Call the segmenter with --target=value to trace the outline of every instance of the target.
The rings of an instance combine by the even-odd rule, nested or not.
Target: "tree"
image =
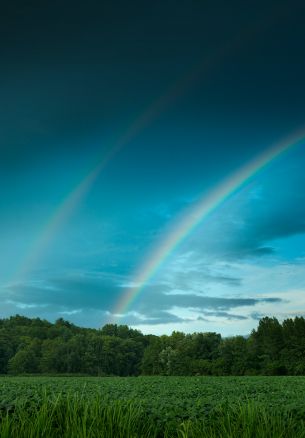
[[[9,359],[8,364],[8,372],[12,374],[36,373],[39,372],[40,341],[36,339],[30,340],[28,344],[26,344],[19,349],[14,356]]]
[[[284,347],[283,329],[279,321],[275,318],[264,317],[259,322],[257,330],[252,332],[251,337],[254,343],[254,347],[256,350],[257,358],[260,364],[261,373],[266,374],[286,374],[285,365],[280,360],[282,351]]]
[[[221,344],[220,351],[220,356],[223,360],[223,370],[224,374],[229,375],[244,375],[249,367],[248,359],[248,355],[247,340],[241,336],[237,336],[224,339]]]

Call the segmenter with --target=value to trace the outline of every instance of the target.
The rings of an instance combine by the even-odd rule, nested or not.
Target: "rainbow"
[[[42,231],[37,238],[28,254],[22,262],[22,264],[18,268],[14,275],[14,281],[23,280],[27,273],[29,273],[41,255],[47,247],[62,225],[69,217],[94,183],[98,176],[111,159],[113,155],[117,152],[118,148],[113,148],[106,154],[90,172],[59,205],[51,217],[44,225]]]
[[[44,225],[37,238],[33,243],[31,248],[23,259],[21,265],[18,266],[13,276],[11,283],[17,282],[24,279],[27,274],[31,271],[54,237],[62,226],[68,219],[79,204],[89,191],[103,170],[114,157],[142,131],[167,107],[175,100],[194,79],[194,76],[198,76],[198,71],[204,71],[210,67],[210,63],[206,61],[200,64],[200,69],[195,70],[191,70],[189,74],[178,78],[169,88],[166,92],[158,97],[140,113],[128,127],[123,132],[114,143],[103,155],[98,157],[96,165],[84,176],[73,190],[67,194],[63,200],[57,207],[55,211]]]
[[[110,148],[102,155],[98,157],[97,163],[76,186],[63,200],[58,206],[55,211],[44,225],[42,229],[27,255],[22,261],[15,272],[13,278],[13,283],[24,279],[27,274],[31,271],[47,247],[58,231],[67,220],[89,191],[103,170],[108,164],[138,133],[142,131],[157,114],[161,111],[162,105],[166,104],[166,100],[169,99],[169,95],[163,95],[149,106],[145,111],[135,118],[134,122],[122,133]]]
[[[116,141],[113,146],[109,148],[105,155],[98,158],[97,163],[80,181],[76,187],[70,192],[65,197],[57,207],[55,211],[42,227],[41,230],[29,251],[15,271],[13,278],[13,282],[24,278],[26,274],[30,272],[36,264],[38,260],[63,224],[68,220],[77,206],[90,190],[102,171],[116,154],[131,141],[163,111],[173,103],[188,87],[193,85],[196,80],[201,79],[206,74],[233,50],[238,49],[245,40],[238,35],[215,49],[214,52],[206,56],[196,65],[186,73],[176,79],[165,92],[158,97],[137,117],[133,121]],[[253,35],[253,30],[260,31],[261,27],[256,25],[251,29],[250,36]]]
[[[302,143],[305,139],[305,129],[298,132],[281,142],[268,149],[249,163],[234,173],[217,186],[208,195],[204,194],[192,208],[187,210],[180,220],[176,223],[163,241],[151,253],[146,262],[140,268],[134,277],[132,283],[134,286],[127,289],[118,302],[112,313],[114,319],[119,317],[126,313],[131,305],[155,274],[160,267],[169,257],[173,252],[207,216],[246,183],[255,175],[267,166],[271,162],[282,154],[286,152],[291,148]]]
[[[31,271],[60,228],[70,217],[77,206],[90,190],[102,171],[114,157],[122,149],[130,142],[181,95],[196,79],[209,72],[211,68],[227,55],[228,51],[236,46],[240,39],[238,38],[220,47],[211,55],[206,57],[197,65],[190,69],[188,73],[177,78],[165,92],[159,96],[141,113],[140,113],[108,150],[105,155],[101,156],[97,159],[97,164],[85,175],[74,189],[66,195],[62,202],[57,207],[55,211],[43,226],[37,238],[33,243],[31,248],[23,259],[21,265],[18,266],[13,276],[13,282],[21,280]]]

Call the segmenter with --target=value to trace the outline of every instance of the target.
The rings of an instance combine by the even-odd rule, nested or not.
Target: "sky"
[[[249,334],[263,316],[275,316],[280,320],[305,314],[305,135],[299,135],[305,128],[305,50],[304,1],[226,1],[166,0],[150,2],[136,1],[81,1],[23,2],[17,0],[1,6],[0,23],[0,188],[0,318],[20,314],[54,321],[63,318],[81,326],[98,328],[107,323],[127,324],[145,333],[170,334],[174,329],[190,333],[215,331],[225,336]],[[296,135],[300,140],[229,192],[170,248],[142,283],[138,280],[181,221],[192,216],[195,207],[234,175],[275,146]]]

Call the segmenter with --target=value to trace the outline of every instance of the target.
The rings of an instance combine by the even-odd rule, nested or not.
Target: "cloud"
[[[126,315],[124,315],[119,319],[118,323],[123,323],[129,325],[135,326],[140,325],[150,325],[148,326],[154,325],[178,323],[187,322],[192,321],[192,319],[178,316],[170,312],[164,311],[163,310],[159,311],[152,312],[148,315],[142,315],[136,312],[131,312]]]
[[[91,271],[80,271],[76,272],[62,272],[44,279],[13,283],[1,288],[0,293],[1,301],[5,301],[9,300],[15,303],[23,303],[24,306],[44,306],[55,312],[69,311],[75,309],[99,309],[105,311],[110,309],[114,306],[122,292],[120,285],[122,277],[118,275],[101,272]]]
[[[124,277],[103,272],[89,271],[81,272],[68,272],[61,276],[57,274],[47,280],[37,279],[22,283],[22,282],[12,284],[0,289],[0,296],[3,304],[2,311],[2,316],[21,312],[30,316],[42,316],[47,319],[54,320],[64,315],[75,322],[90,325],[100,326],[113,318],[112,312],[119,298],[131,289],[123,285]],[[117,318],[117,322],[132,325],[145,325],[150,326],[164,324],[186,323],[193,320],[195,316],[189,317],[184,311],[193,312],[198,317],[209,317],[233,319],[241,319],[245,317],[229,310],[245,307],[253,307],[262,302],[279,302],[279,298],[214,297],[183,290],[177,291],[171,289],[169,285],[163,284],[158,284],[151,286],[147,286],[143,294],[134,300],[133,304],[127,313]],[[212,281],[218,285],[218,281],[230,284],[236,284],[236,279],[225,276],[211,275]],[[180,315],[175,314],[175,309],[181,311]]]
[[[265,316],[266,316],[266,315],[260,312],[252,312],[250,315],[251,318],[257,321],[258,321]]]
[[[256,326],[259,318],[266,315],[282,318],[286,315],[292,316],[297,312],[303,312],[302,306],[295,304],[300,302],[300,293],[294,295],[291,290],[300,290],[304,284],[305,264],[300,258],[297,262],[283,263],[269,259],[267,264],[262,257],[254,263],[245,259],[220,260],[207,257],[197,251],[188,251],[177,255],[161,268],[157,275],[144,288],[121,317],[114,319],[112,313],[119,299],[130,290],[132,277],[107,270],[92,269],[60,270],[52,273],[38,272],[28,281],[9,284],[0,289],[1,309],[1,317],[19,313],[34,317],[38,316],[52,321],[63,316],[75,323],[85,326],[99,327],[111,320],[137,327],[145,332],[167,333],[173,330],[198,331],[208,331],[213,330],[226,334],[247,334]]]
[[[213,316],[217,318],[225,318],[229,320],[245,320],[249,318],[246,316],[236,314],[232,314],[227,312],[221,311],[217,311],[215,312],[204,312],[203,315],[205,315],[205,319],[204,317],[203,320],[208,321],[207,317],[213,317]],[[200,320],[201,316],[200,316],[196,319]]]
[[[229,320],[243,320],[249,317],[246,313],[231,313],[230,310],[237,309],[242,312],[241,308],[252,308],[265,303],[279,303],[283,300],[277,297],[260,297],[256,298],[235,296],[229,297],[216,297],[191,293],[187,293],[182,291],[174,292],[168,290],[166,294],[162,290],[162,286],[147,286],[142,296],[138,296],[133,303],[132,310],[143,317],[139,319],[133,319],[132,325],[143,324],[148,324],[153,325],[162,323],[165,324],[175,322],[189,322],[202,317],[207,318],[211,317],[218,318],[223,318]],[[131,319],[130,314],[122,315],[117,320],[127,324]]]
[[[216,260],[235,260],[249,258],[258,258],[277,255],[277,249],[274,244],[275,240],[288,238],[296,235],[305,234],[305,194],[296,191],[296,187],[304,186],[305,182],[304,176],[297,178],[287,172],[285,184],[281,184],[281,190],[279,190],[278,179],[268,177],[264,174],[259,178],[238,192],[220,206],[200,223],[200,224],[182,244],[176,253],[178,256],[191,250],[201,258],[205,257],[211,261]],[[254,192],[259,192],[259,196],[253,196]],[[283,174],[278,177],[283,179]]]

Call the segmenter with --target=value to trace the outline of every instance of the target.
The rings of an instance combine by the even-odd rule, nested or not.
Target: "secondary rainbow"
[[[22,260],[21,264],[17,268],[10,283],[14,283],[24,279],[29,272],[36,266],[37,262],[61,227],[68,219],[89,191],[103,170],[114,157],[130,142],[169,106],[184,90],[194,79],[198,74],[208,71],[217,57],[221,58],[223,54],[220,49],[213,57],[204,59],[195,69],[191,69],[188,74],[183,75],[173,82],[166,92],[159,96],[144,109],[118,137],[116,141],[108,149],[105,153],[97,158],[96,165],[86,173],[75,188],[67,194],[51,216],[43,226],[37,238],[33,243],[27,254]]]
[[[75,209],[90,190],[93,185],[103,170],[121,149],[125,146],[160,112],[162,106],[165,102],[165,96],[162,96],[151,104],[145,111],[135,118],[134,122],[120,135],[114,143],[104,154],[99,156],[94,167],[82,178],[77,186],[70,192],[66,195],[53,214],[44,225],[36,240],[32,245],[26,256],[16,270],[12,279],[11,283],[22,281],[26,276],[36,265],[38,260],[44,253],[49,244],[62,226],[72,214]]]
[[[118,138],[105,154],[98,157],[96,164],[80,181],[76,187],[66,195],[53,214],[43,226],[37,238],[33,243],[27,254],[15,271],[10,283],[14,283],[24,279],[29,272],[36,266],[38,260],[44,253],[49,244],[62,226],[72,214],[75,209],[90,190],[93,185],[103,170],[119,151],[125,147],[132,140],[176,99],[194,80],[201,73],[207,72],[212,66],[214,62],[221,58],[224,55],[222,46],[212,57],[205,58],[197,67],[192,69],[185,75],[183,75],[173,82],[166,92],[157,97],[143,112],[139,114],[127,128]]]
[[[11,282],[15,282],[21,280],[36,266],[37,262],[59,230],[72,214],[75,209],[90,190],[96,180],[102,171],[117,153],[135,137],[160,114],[176,100],[186,89],[200,78],[201,80],[206,73],[210,72],[212,67],[218,64],[225,57],[229,55],[232,50],[236,50],[245,39],[238,35],[230,41],[227,41],[213,52],[202,59],[185,74],[176,78],[166,91],[155,99],[127,128],[118,138],[116,142],[108,148],[108,151],[97,159],[96,165],[86,173],[75,188],[65,196],[52,215],[41,228],[36,240],[32,244],[26,255],[16,269]],[[260,29],[256,25],[255,29]]]
[[[160,267],[172,253],[203,220],[230,196],[246,183],[251,178],[267,166],[272,161],[291,148],[301,143],[305,140],[305,130],[303,129],[285,140],[273,146],[227,178],[207,195],[202,196],[193,208],[187,210],[180,220],[173,225],[172,229],[165,238],[151,253],[146,263],[139,268],[131,283],[136,286],[128,288],[120,299],[112,313],[116,318],[126,313],[133,302],[152,278]]]

